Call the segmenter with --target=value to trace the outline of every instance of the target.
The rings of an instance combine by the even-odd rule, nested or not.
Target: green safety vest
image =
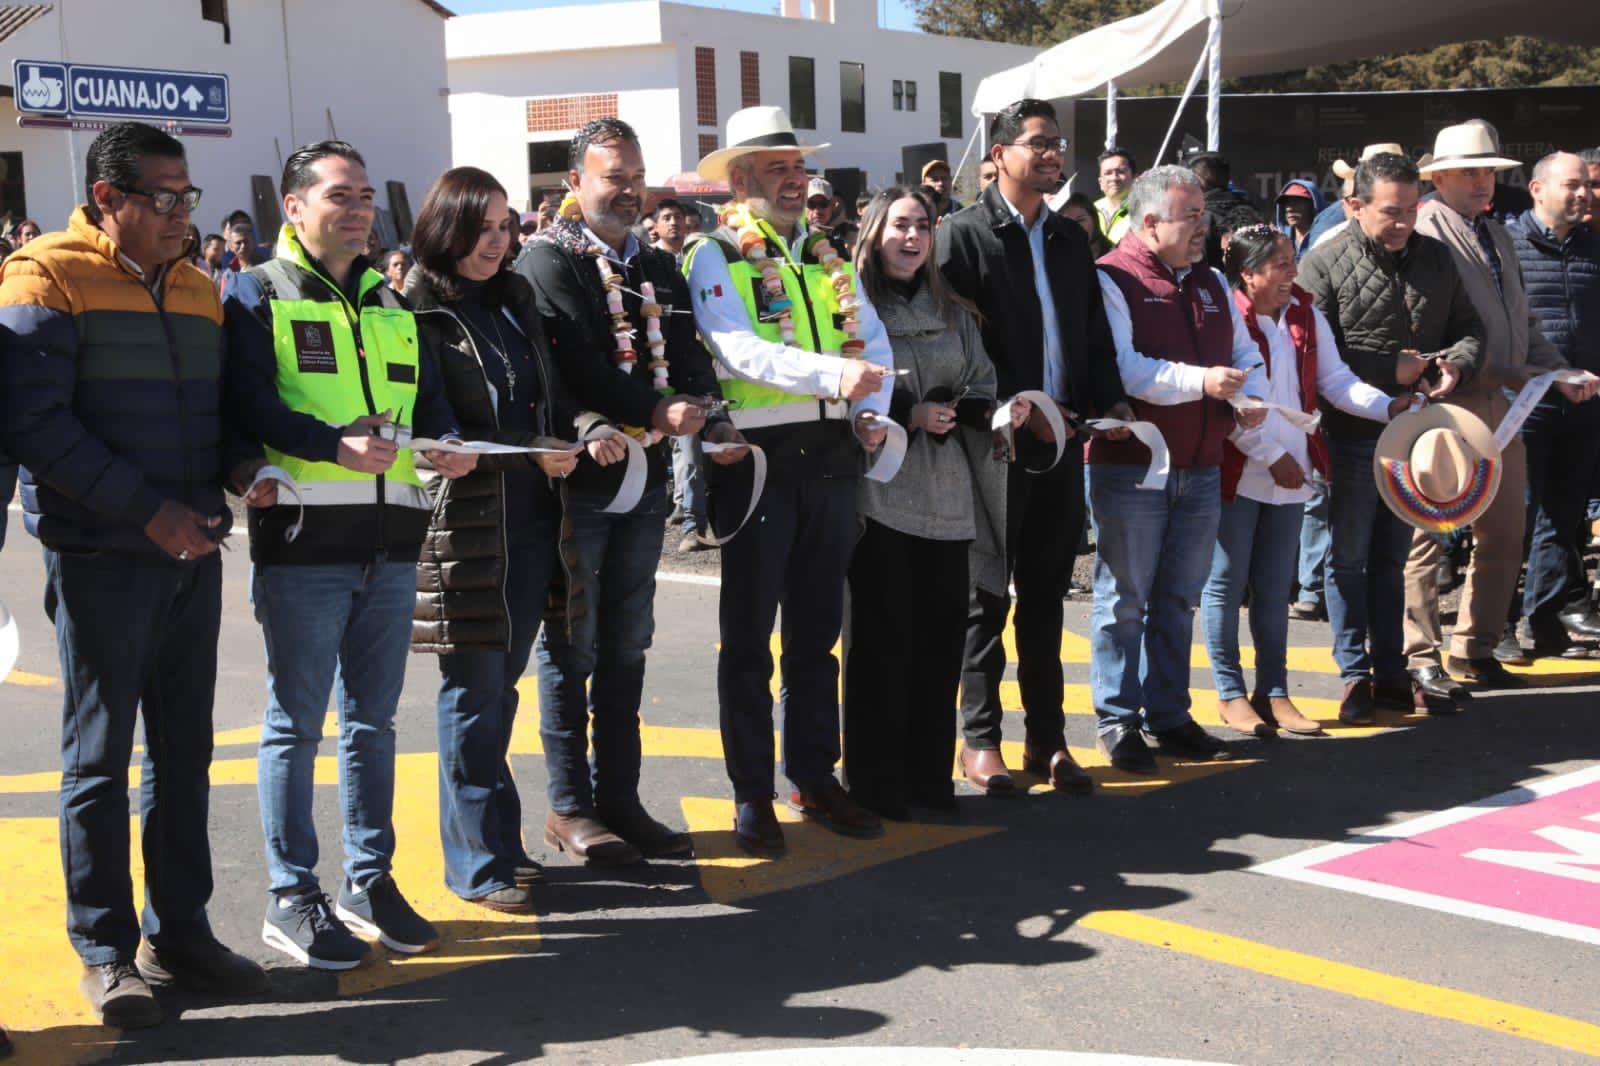
[[[1129,229],[1130,221],[1128,214],[1128,200],[1126,196],[1112,211],[1107,222],[1107,211],[1113,207],[1108,197],[1102,197],[1094,202],[1096,225],[1112,246],[1118,245]]]
[[[837,355],[849,335],[844,332],[838,299],[830,276],[816,260],[812,248],[821,234],[808,235],[803,244],[798,268],[787,244],[764,219],[755,223],[768,242],[769,252],[780,265],[779,269],[794,326],[794,346],[808,351]],[[737,234],[723,228],[692,244],[685,257],[682,269],[687,278],[695,255],[708,244],[717,244],[725,257],[732,283],[745,308],[755,335],[774,343],[783,343],[780,326],[768,307],[769,299],[760,273],[739,253]],[[727,371],[718,361],[717,368],[721,389],[736,427],[740,410],[789,404],[817,404],[817,397],[784,391],[740,378]],[[853,266],[846,262],[844,270],[853,276]]]
[[[333,426],[346,426],[365,415],[390,410],[395,425],[407,425],[414,412],[420,374],[420,351],[414,315],[391,296],[382,275],[370,268],[360,277],[357,304],[352,306],[340,288],[314,267],[290,225],[283,226],[272,261],[250,269],[266,287],[271,310],[278,394],[286,406]],[[384,476],[351,471],[335,462],[312,461],[265,448],[269,462],[284,469],[298,483],[305,506],[385,503],[431,511],[431,504],[409,449],[402,449]],[[314,277],[322,286],[306,285]]]

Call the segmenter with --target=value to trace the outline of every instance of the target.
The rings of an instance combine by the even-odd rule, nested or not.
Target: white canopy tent
[[[1461,41],[1528,35],[1571,44],[1600,45],[1600,1],[1573,0],[1543,5],[1513,0],[1449,0],[1443,3],[1398,4],[1395,0],[1343,0],[1331,10],[1324,0],[1164,0],[1146,12],[1096,28],[1042,52],[1030,62],[989,76],[977,86],[972,110],[980,119],[1025,96],[1060,101],[1106,91],[1108,148],[1116,138],[1116,87],[1188,80],[1179,115],[1203,73],[1207,79],[1207,148],[1220,149],[1220,92],[1224,78],[1281,72]]]

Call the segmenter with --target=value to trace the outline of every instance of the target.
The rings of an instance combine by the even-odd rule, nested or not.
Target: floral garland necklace
[[[761,276],[770,314],[775,315],[783,343],[792,345],[795,340],[792,301],[786,296],[779,264],[771,255],[767,238],[746,205],[731,201],[719,210],[720,223],[735,232],[740,253]],[[806,245],[830,279],[842,318],[841,327],[847,338],[842,344],[840,354],[849,358],[861,358],[866,342],[857,339],[859,305],[854,278],[846,269],[847,264],[820,231],[810,237]]]
[[[605,291],[607,312],[612,321],[616,349],[612,356],[613,363],[624,373],[632,373],[639,359],[634,344],[636,334],[625,312],[622,297],[624,286],[622,277],[612,266],[606,250],[591,243],[585,252],[593,256]],[[664,309],[655,299],[654,287],[649,281],[641,281],[639,294],[642,300],[641,314],[645,321],[646,339],[651,356],[647,365],[652,374],[652,387],[662,394],[669,393],[668,373],[669,365],[665,357],[665,345],[660,320]],[[583,224],[581,208],[574,196],[569,195],[563,201],[558,212],[562,218],[579,225]],[[632,435],[646,438],[651,445],[660,440],[662,436],[656,431],[624,427]]]

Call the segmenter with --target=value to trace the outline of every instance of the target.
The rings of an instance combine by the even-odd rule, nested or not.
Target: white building
[[[203,233],[215,230],[230,210],[249,209],[262,229],[276,222],[278,181],[284,158],[298,145],[335,136],[353,143],[365,156],[383,214],[379,234],[392,240],[391,200],[404,196],[413,215],[430,183],[449,166],[450,137],[444,40],[448,10],[429,0],[61,0],[46,4],[0,5],[0,213],[25,211],[47,230],[62,228],[74,206],[83,201],[84,154],[95,133],[89,130],[19,128],[14,104],[13,59],[224,73],[230,77],[231,137],[179,135],[187,150],[191,179],[205,194],[193,220]]]
[[[533,189],[557,186],[566,173],[565,146],[576,128],[595,116],[618,115],[639,132],[651,185],[694,169],[699,159],[720,144],[728,115],[742,107],[760,104],[784,106],[804,139],[832,144],[812,159],[816,169],[859,168],[871,187],[894,182],[902,171],[902,146],[937,145],[954,166],[974,131],[972,95],[982,77],[1034,57],[1034,48],[884,29],[876,21],[877,0],[811,0],[810,17],[801,17],[801,0],[782,0],[783,15],[761,15],[655,0],[623,0],[452,18],[446,28],[454,163],[478,165],[494,173],[518,201]]]

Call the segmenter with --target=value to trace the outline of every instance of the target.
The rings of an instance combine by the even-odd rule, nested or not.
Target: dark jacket
[[[286,454],[310,461],[335,462],[343,427],[329,426],[313,415],[293,410],[279,397],[273,333],[271,281],[262,275],[264,264],[237,275],[224,301],[225,328],[230,352],[228,386],[231,402],[241,413],[252,439]],[[291,544],[283,533],[300,515],[290,504],[250,511],[251,555],[257,565],[308,565],[363,564],[378,560],[415,562],[428,522],[427,511],[382,502],[375,487],[373,503],[306,507],[302,532]],[[416,409],[401,416],[413,426],[413,436],[441,439],[460,433],[439,377],[437,360],[425,337],[420,337]],[[274,262],[286,270],[308,299],[348,302],[354,296],[338,292],[320,264],[305,253],[287,225]],[[405,307],[403,299],[385,282],[368,285],[360,306]],[[351,278],[364,278],[370,269],[360,257],[351,268]]]
[[[944,277],[955,292],[975,304],[980,313],[983,345],[997,371],[998,395],[1006,399],[1021,391],[1043,387],[1043,326],[1027,233],[1012,215],[995,182],[981,194],[976,203],[946,218],[937,231],[937,256]],[[1066,404],[1082,417],[1098,416],[1125,399],[1095,266],[1082,228],[1041,207],[1046,213],[1044,233],[1045,255],[1066,369]]]
[[[508,546],[505,518],[506,473],[532,470],[532,476],[516,478],[518,489],[549,492],[552,511],[560,504],[529,455],[481,455],[474,471],[456,480],[435,479],[430,487],[435,503],[420,553],[412,634],[412,650],[445,654],[474,650],[507,650],[512,627],[504,594]],[[462,320],[420,269],[412,269],[403,292],[415,312],[419,337],[435,351],[445,391],[464,438],[530,447],[535,436],[571,437],[572,414],[553,372],[543,325],[531,287],[519,274],[503,272],[489,284],[494,288],[485,298],[507,309],[530,343],[541,389],[536,434],[502,431],[479,349]]]
[[[1576,226],[1564,241],[1558,241],[1531,210],[1515,218],[1506,226],[1522,268],[1528,303],[1545,336],[1573,366],[1600,374],[1600,237],[1583,225]]]
[[[1481,359],[1484,329],[1447,247],[1439,241],[1413,232],[1402,256],[1389,253],[1354,224],[1338,236],[1309,252],[1299,265],[1299,282],[1324,312],[1346,363],[1362,379],[1394,397],[1412,388],[1396,381],[1397,354],[1404,349],[1444,356],[1470,378]],[[1332,438],[1371,439],[1381,434],[1383,424],[1349,415],[1323,403],[1324,425]]]
[[[686,312],[692,307],[686,284],[673,255],[644,245],[627,265],[612,264],[624,283],[623,306],[636,335],[637,364],[631,373],[625,373],[611,361],[616,345],[601,278],[580,227],[561,219],[525,243],[513,269],[532,284],[558,374],[579,410],[576,428],[581,434],[598,421],[649,429],[660,396],[651,385],[644,321],[639,312],[641,281],[651,282],[658,303]],[[691,314],[667,314],[661,323],[670,384],[676,393],[721,398],[711,357],[699,339]],[[624,464],[601,467],[585,455],[567,481],[569,490],[614,494],[623,476]],[[648,487],[664,484],[668,472],[666,440],[646,450],[649,462]]]
[[[228,468],[247,451],[226,435],[224,426],[222,316],[214,287],[203,273],[181,260],[165,265],[153,292],[136,268],[80,207],[65,230],[44,235],[6,259],[0,280],[0,445],[24,468],[20,473],[26,528],[49,548],[72,552],[119,551],[162,554],[142,530],[164,502],[171,500],[222,520],[213,535],[224,536],[232,522],[222,488]]]

